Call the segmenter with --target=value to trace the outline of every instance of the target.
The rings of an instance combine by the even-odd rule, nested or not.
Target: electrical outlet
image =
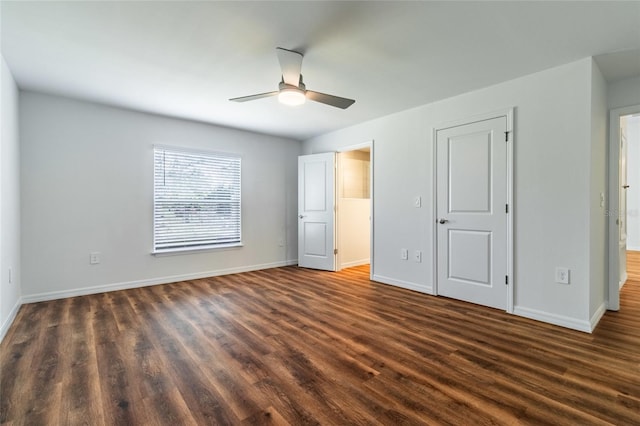
[[[569,284],[570,280],[570,271],[568,268],[562,267],[557,267],[555,271],[555,279],[557,283],[565,284]]]
[[[422,254],[420,250],[415,250],[414,255],[414,261],[417,263],[421,263],[422,259]]]
[[[408,249],[402,247],[400,255],[401,260],[408,260]]]
[[[90,264],[94,265],[95,264],[99,264],[100,262],[100,252],[91,252],[90,255]]]

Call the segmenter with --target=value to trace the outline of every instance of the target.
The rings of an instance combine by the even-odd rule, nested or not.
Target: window
[[[172,148],[155,146],[154,151],[154,252],[165,252],[241,245],[241,160],[239,156],[185,150],[180,148]]]

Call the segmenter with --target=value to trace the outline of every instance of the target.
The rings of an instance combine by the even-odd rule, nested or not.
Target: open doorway
[[[362,265],[371,264],[372,252],[372,154],[371,143],[347,148],[338,152],[337,158],[336,215],[337,259],[336,270]]]
[[[632,259],[634,265],[640,257],[640,105],[613,110],[610,114],[610,157],[609,170],[610,192],[608,213],[609,219],[609,297],[608,310],[619,310],[619,292],[629,277],[629,272],[633,273],[636,280],[637,270],[630,271],[628,267]]]
[[[640,113],[622,117],[621,122],[625,126],[626,146],[627,150],[626,155],[626,181],[622,188],[624,192],[622,195],[626,200],[626,222],[625,226],[626,242],[626,258],[625,273],[627,279],[637,281],[640,279],[640,271],[638,271],[638,259],[640,259]]]

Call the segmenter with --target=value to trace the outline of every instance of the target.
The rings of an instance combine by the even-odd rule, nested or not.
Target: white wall
[[[17,86],[5,61],[2,56],[1,63],[0,110],[1,114],[0,123],[1,132],[0,137],[0,342],[4,336],[15,316],[20,305],[21,283],[20,241],[20,173],[18,115],[18,104],[19,96]],[[9,269],[11,269],[11,282],[9,282]]]
[[[515,313],[582,330],[590,330],[590,207],[592,200],[592,184],[589,175],[592,168],[591,115],[592,60],[587,58],[579,61],[445,100],[374,120],[305,141],[304,153],[317,153],[372,140],[375,146],[374,173],[374,276],[376,280],[429,292],[433,285],[433,179],[433,152],[432,129],[443,123],[515,106],[514,176],[515,276]],[[402,261],[399,256],[401,247],[423,250],[424,261],[420,263]],[[571,285],[555,284],[554,274],[557,265],[571,269]],[[420,194],[424,201],[422,209],[413,207],[412,199]]]
[[[22,158],[22,236],[23,294],[26,301],[32,301],[98,291],[296,263],[297,246],[296,235],[297,171],[296,166],[302,145],[297,141],[147,114],[31,92],[20,92],[20,123]],[[244,247],[232,249],[166,256],[152,256],[152,194],[153,188],[152,147],[156,143],[240,154],[242,158],[242,230]],[[101,252],[101,265],[89,265],[90,251]]]
[[[342,198],[339,202],[338,220],[339,252],[340,268],[346,268],[370,263],[370,199]]]
[[[608,257],[607,232],[608,223],[606,214],[607,198],[603,200],[601,206],[601,196],[607,196],[607,177],[608,133],[607,122],[608,118],[607,99],[607,84],[595,61],[592,61],[591,84],[591,122],[590,201],[589,205],[590,219],[589,264],[590,270],[590,293],[589,316],[593,327],[606,311],[606,302],[608,298],[608,276],[607,261]]]
[[[608,91],[607,95],[609,108],[611,109],[637,105],[640,105],[640,76],[633,77],[608,84]]]
[[[627,191],[627,232],[628,236],[627,243],[627,248],[630,250],[640,251],[640,116],[636,116],[628,120],[627,134],[628,148],[627,159],[628,183],[630,187]]]

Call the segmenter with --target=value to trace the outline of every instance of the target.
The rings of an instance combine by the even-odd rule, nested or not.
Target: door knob
[[[305,217],[304,215],[300,214],[299,217],[301,219]]]
[[[623,185],[624,190],[625,189],[627,189],[631,186],[627,185]]]
[[[445,219],[440,219],[439,222],[440,224],[444,224],[450,221],[447,220]]]

